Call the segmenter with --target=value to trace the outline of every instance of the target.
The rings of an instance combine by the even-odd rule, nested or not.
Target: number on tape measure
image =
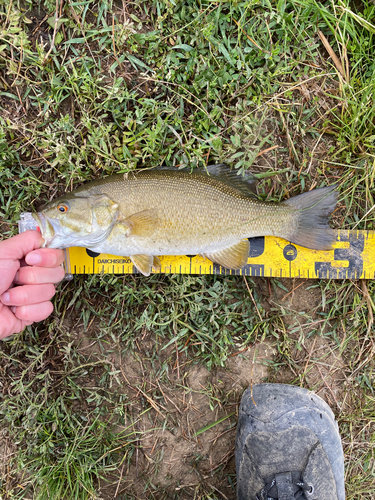
[[[304,248],[286,241],[280,238],[269,236],[249,239],[250,247],[248,263],[240,270],[236,271],[226,269],[198,255],[182,256],[164,256],[160,258],[161,266],[159,273],[245,275],[249,276],[274,277],[347,279],[375,278],[375,231],[337,231],[335,248],[330,251],[320,251]],[[128,256],[116,256],[104,254],[99,254],[83,248],[74,247],[67,250],[66,269],[68,273],[77,274],[127,274],[138,273]]]

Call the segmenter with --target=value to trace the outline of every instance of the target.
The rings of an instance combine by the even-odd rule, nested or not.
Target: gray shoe
[[[260,384],[253,386],[252,396],[250,389],[246,389],[241,401],[236,438],[236,449],[235,453],[237,477],[237,500],[345,500],[343,452],[338,427],[331,410],[327,404],[313,392],[295,386],[280,384]]]

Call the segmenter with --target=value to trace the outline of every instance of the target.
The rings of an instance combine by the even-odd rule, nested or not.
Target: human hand
[[[64,276],[64,269],[60,265],[64,260],[64,251],[55,249],[40,248],[44,241],[40,233],[36,231],[28,231],[6,240],[0,241],[0,339],[22,331],[27,326],[47,318],[53,312],[53,306],[50,300],[55,295],[55,288],[53,284],[62,280]]]

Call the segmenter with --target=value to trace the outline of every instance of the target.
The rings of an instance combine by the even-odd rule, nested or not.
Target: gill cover
[[[80,193],[74,194],[74,193],[55,200],[47,205],[43,210],[34,216],[41,228],[42,235],[45,240],[44,247],[55,248],[66,248],[72,246],[92,246],[96,245],[107,238],[117,220],[119,212],[118,208],[118,204],[105,195],[91,195],[85,196]]]

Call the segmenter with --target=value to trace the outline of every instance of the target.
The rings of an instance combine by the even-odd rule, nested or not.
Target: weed
[[[0,226],[4,238],[16,233],[19,214],[32,209],[86,181],[143,166],[176,165],[193,167],[226,161],[240,171],[252,170],[259,179],[259,196],[266,201],[277,201],[317,186],[339,182],[341,199],[332,224],[352,229],[374,229],[374,2],[345,0],[237,1],[228,2],[143,0],[131,3],[108,0],[73,2],[0,0]],[[363,500],[374,497],[373,454],[373,326],[375,290],[372,282],[311,281],[301,285],[281,280],[248,279],[246,286],[241,276],[136,276],[82,276],[59,286],[53,317],[2,344],[0,354],[1,382],[0,411],[10,453],[2,462],[1,495],[7,498],[63,499],[100,498],[200,499],[235,497],[232,433],[240,393],[230,385],[222,387],[215,374],[265,339],[277,352],[263,361],[269,368],[269,379],[315,388],[327,399],[337,415],[345,449],[347,499]],[[198,438],[203,446],[229,439],[209,460],[199,447]],[[190,374],[199,375],[197,366],[206,374],[197,390],[191,388]],[[168,447],[186,443],[176,457],[168,455]],[[165,469],[167,463],[185,463],[184,473],[176,466]],[[200,413],[205,417],[196,428],[190,426]]]

